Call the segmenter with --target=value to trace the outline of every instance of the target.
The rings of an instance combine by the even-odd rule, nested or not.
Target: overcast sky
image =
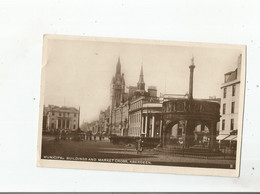
[[[114,75],[118,58],[120,55],[121,63],[121,69],[125,76],[126,86],[136,86],[139,78],[141,65],[143,64],[144,76],[144,80],[147,87],[152,85],[157,86],[158,94],[162,93],[173,94],[185,94],[189,89],[189,67],[193,55],[196,68],[195,66],[194,75],[194,89],[193,94],[194,98],[207,98],[210,96],[220,97],[221,92],[220,87],[224,79],[224,73],[235,70],[237,65],[237,58],[242,51],[239,49],[219,47],[218,48],[210,47],[167,45],[154,45],[118,43],[108,42],[100,42],[77,40],[58,40],[48,39],[47,63],[44,68],[45,74],[45,79],[44,102],[45,105],[51,104],[61,106],[68,106],[81,107],[81,122],[92,121],[98,118],[100,110],[107,108],[110,104],[110,86],[111,80]]]

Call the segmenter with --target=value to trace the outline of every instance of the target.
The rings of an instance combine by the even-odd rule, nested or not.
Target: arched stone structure
[[[167,121],[166,124],[165,128],[164,141],[165,144],[168,145],[170,144],[170,142],[172,134],[172,130],[173,126],[175,126],[179,124],[177,120],[172,120],[174,121]]]
[[[163,124],[163,128],[161,138],[162,136],[162,141],[163,147],[167,142],[167,136],[168,130],[170,126],[168,125],[174,125],[180,121],[184,121],[184,132],[182,136],[184,140],[184,147],[188,148],[194,145],[194,131],[197,124],[200,123],[206,125],[209,130],[209,135],[210,141],[209,146],[210,150],[215,148],[216,138],[216,125],[220,118],[220,107],[219,103],[206,100],[197,100],[193,99],[172,99],[168,101],[163,102],[162,114]]]
[[[194,138],[195,134],[194,133],[195,128],[198,123],[206,125],[209,130],[209,137],[210,139],[209,148],[213,150],[217,147],[215,146],[216,140],[216,130],[217,123],[220,118],[220,103],[208,100],[201,100],[193,99],[193,77],[195,65],[194,64],[194,58],[192,58],[190,67],[189,91],[188,98],[178,98],[172,99],[168,101],[163,102],[162,110],[162,114],[163,128],[161,132],[161,142],[163,147],[167,142],[166,141],[170,123],[174,123],[184,121],[184,132],[182,136],[184,143],[185,148],[189,148],[194,145]]]

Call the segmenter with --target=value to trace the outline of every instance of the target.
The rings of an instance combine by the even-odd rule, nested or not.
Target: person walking
[[[137,141],[137,147],[136,145],[137,154],[142,154],[143,148],[143,141],[140,136]]]

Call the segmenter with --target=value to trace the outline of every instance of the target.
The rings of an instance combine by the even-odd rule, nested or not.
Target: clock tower
[[[123,103],[123,98],[125,91],[125,83],[124,76],[123,72],[121,75],[121,65],[120,58],[119,56],[116,68],[116,72],[114,77],[112,78],[111,85],[111,109],[112,109],[119,106],[122,101]]]

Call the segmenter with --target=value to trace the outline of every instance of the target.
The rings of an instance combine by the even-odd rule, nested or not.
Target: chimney
[[[149,86],[148,88],[148,92],[150,95],[150,97],[157,97],[157,90],[156,86]]]
[[[193,74],[195,66],[194,63],[194,58],[193,56],[191,60],[192,64],[188,67],[190,68],[190,72],[189,87],[189,92],[188,99],[192,100],[193,98]]]

